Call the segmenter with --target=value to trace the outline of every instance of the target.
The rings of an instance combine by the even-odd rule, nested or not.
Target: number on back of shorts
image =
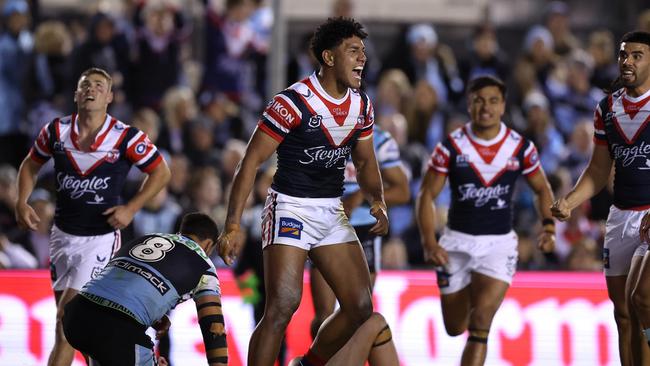
[[[133,247],[129,252],[130,255],[135,258],[147,262],[154,262],[162,260],[165,257],[166,253],[174,248],[175,244],[167,239],[160,237],[151,237],[144,242]]]

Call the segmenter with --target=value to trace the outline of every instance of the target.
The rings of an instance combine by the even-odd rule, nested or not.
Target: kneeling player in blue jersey
[[[97,278],[90,281],[83,288],[65,307],[63,319],[64,334],[71,345],[101,365],[155,365],[152,340],[145,333],[148,327],[160,328],[170,326],[165,314],[179,303],[191,298],[195,301],[201,330],[205,344],[207,360],[210,365],[226,365],[228,360],[225,328],[221,306],[219,282],[215,268],[208,256],[215,247],[218,230],[216,223],[208,216],[200,213],[191,213],[184,216],[178,234],[150,234],[134,240],[120,249]]]
[[[516,269],[518,238],[512,227],[513,210],[512,197],[516,180],[523,175],[537,197],[543,228],[538,247],[547,252],[554,250],[555,232],[550,207],[553,199],[549,184],[541,167],[534,144],[506,126],[501,120],[505,110],[505,84],[494,77],[484,76],[472,80],[468,87],[468,111],[472,121],[452,132],[434,150],[416,202],[416,213],[426,259],[439,266],[437,277],[441,295],[442,312],[447,334],[454,336],[470,331],[461,361],[462,366],[483,365],[486,359],[488,335],[494,315],[502,302]],[[435,211],[432,203],[442,189],[449,176],[452,199],[447,226],[438,243],[435,234]]]

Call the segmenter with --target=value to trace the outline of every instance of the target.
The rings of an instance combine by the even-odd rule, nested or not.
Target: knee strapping
[[[473,329],[469,329],[469,336],[467,341],[470,342],[481,343],[486,344],[488,340],[489,330]]]
[[[387,324],[377,335],[374,342],[372,346],[373,348],[376,347],[383,345],[391,341],[392,339],[392,333],[389,326]]]

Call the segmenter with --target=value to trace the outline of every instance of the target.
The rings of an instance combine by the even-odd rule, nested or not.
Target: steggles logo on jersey
[[[57,184],[58,182],[57,192],[64,190],[70,191],[70,198],[77,199],[87,193],[90,193],[96,195],[98,191],[105,190],[108,188],[108,183],[112,177],[105,177],[103,178],[95,176],[89,179],[79,179],[73,176],[68,175],[62,172],[57,174]]]
[[[90,204],[96,204],[96,205],[100,204],[104,204],[104,197],[100,196],[96,194],[95,195],[92,201],[88,201],[85,203]]]
[[[299,160],[299,162],[306,165],[319,162],[326,162],[325,165],[326,168],[330,168],[334,166],[341,160],[345,161],[351,152],[351,146],[344,146],[333,149],[329,149],[325,146],[318,146],[309,148],[303,150],[309,159],[310,160]],[[344,166],[339,167],[344,170],[345,166]]]
[[[650,153],[650,145],[641,140],[641,143],[637,146],[626,147],[626,146],[618,144],[612,144],[612,153],[615,160],[621,160],[621,164],[623,167],[627,167],[631,165],[637,158],[644,159],[646,166],[637,168],[643,170],[650,169],[648,162],[648,156]]]
[[[501,196],[509,193],[510,185],[503,185],[499,184],[495,186],[485,187],[476,187],[474,183],[459,185],[458,189],[460,194],[459,201],[475,200],[475,207],[482,207],[492,199],[501,200]],[[497,207],[500,205],[497,201]]]
[[[500,198],[498,198],[496,203],[494,206],[490,207],[492,211],[493,210],[498,210],[503,209],[508,207],[506,201]]]

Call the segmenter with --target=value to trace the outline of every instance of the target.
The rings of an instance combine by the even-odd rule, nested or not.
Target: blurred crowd
[[[74,112],[73,94],[80,72],[94,65],[112,73],[115,98],[108,111],[115,117],[144,131],[163,153],[172,170],[172,182],[139,212],[123,234],[123,240],[150,232],[175,232],[179,217],[190,211],[205,212],[223,224],[226,208],[224,200],[234,172],[269,95],[267,68],[274,14],[265,0],[184,1],[160,0],[100,1],[89,13],[49,18],[41,14],[39,1],[4,0],[0,12],[0,268],[46,268],[48,264],[48,235],[54,213],[53,168],[44,168],[31,201],[41,220],[37,231],[27,232],[17,227],[14,216],[16,170],[42,125],[57,117]],[[574,34],[570,22],[572,10],[565,2],[552,1],[523,37],[519,49],[500,49],[499,29],[488,22],[474,25],[462,51],[453,48],[437,32],[434,23],[407,24],[387,54],[378,54],[371,31],[366,44],[369,60],[364,70],[364,86],[374,102],[377,124],[391,133],[400,145],[404,166],[410,177],[413,200],[432,148],[451,130],[466,122],[465,86],[474,76],[492,74],[508,82],[507,124],[535,142],[556,197],[567,194],[588,162],[592,149],[594,108],[617,75],[617,37],[610,30],[596,29],[583,38]],[[541,228],[532,193],[521,183],[516,194],[515,228],[520,237],[519,265],[521,269],[599,271],[605,219],[612,199],[606,190],[575,211],[569,221],[557,224],[557,247],[553,254],[544,255],[534,247]],[[383,268],[403,269],[424,267],[412,204],[390,208],[391,230],[383,245]],[[260,213],[273,173],[272,163],[259,174],[244,217],[249,244],[241,261],[259,261]],[[312,73],[317,65],[308,48],[309,34],[305,34],[287,65],[288,84]],[[332,16],[355,16],[353,0],[335,0]],[[448,191],[438,199],[439,229],[443,228],[450,199]],[[142,182],[142,175],[133,169],[125,198],[133,194]],[[650,12],[640,13],[637,28],[650,31]]]

